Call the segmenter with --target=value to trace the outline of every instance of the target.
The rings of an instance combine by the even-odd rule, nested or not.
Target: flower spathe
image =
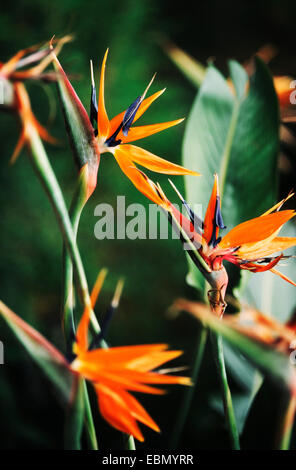
[[[136,99],[127,110],[117,115],[113,119],[109,120],[106,109],[104,96],[105,78],[105,71],[108,49],[104,57],[101,69],[99,94],[98,99],[98,107],[95,106],[96,101],[92,99],[92,106],[91,115],[97,123],[97,128],[96,132],[99,145],[100,153],[109,152],[113,154],[122,171],[143,194],[154,202],[162,205],[162,201],[154,187],[149,181],[145,174],[138,169],[136,165],[137,164],[151,171],[172,175],[198,175],[198,173],[178,165],[165,160],[141,148],[130,143],[164,130],[176,125],[183,121],[182,119],[156,124],[132,127],[132,124],[137,121],[156,99],[161,96],[165,90],[160,90],[147,98],[145,97],[152,80],[143,94]],[[93,98],[95,97],[95,88],[93,82]]]

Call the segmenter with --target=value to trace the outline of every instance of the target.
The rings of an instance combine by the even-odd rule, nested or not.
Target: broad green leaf
[[[214,172],[219,174],[223,217],[228,230],[239,223],[257,216],[273,204],[276,196],[276,169],[279,144],[279,131],[278,104],[272,79],[266,67],[260,60],[256,60],[256,69],[254,75],[249,79],[244,69],[238,63],[231,61],[229,65],[231,81],[225,79],[215,67],[210,66],[192,108],[186,127],[183,148],[183,162],[185,166],[193,168],[201,172],[203,176],[199,178],[186,176],[186,198],[191,205],[201,204],[204,216],[212,188]],[[204,291],[204,280],[191,262],[188,282],[198,288]]]
[[[4,303],[0,301],[0,313],[3,317],[18,339],[22,344],[33,359],[38,365],[53,384],[57,390],[62,401],[68,402],[70,397],[73,375],[69,369],[67,362],[63,355],[36,330],[29,325],[7,307]]]

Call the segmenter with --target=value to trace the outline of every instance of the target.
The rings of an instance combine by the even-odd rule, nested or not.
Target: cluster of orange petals
[[[154,371],[167,362],[180,356],[183,351],[169,350],[167,344],[160,344],[114,347],[107,349],[89,349],[88,333],[89,327],[91,307],[84,312],[77,329],[76,340],[73,350],[76,356],[70,366],[73,371],[80,374],[84,378],[92,382],[96,392],[100,411],[105,420],[113,427],[142,441],[145,440],[143,436],[137,422],[142,423],[156,431],[160,431],[158,426],[135,397],[131,395],[129,391],[161,395],[165,393],[164,389],[160,389],[154,386],[172,384],[191,385],[190,378],[181,376],[167,375],[167,371]],[[92,303],[94,303],[103,281],[101,271],[92,294]]]
[[[14,151],[11,157],[11,164],[16,160],[22,149],[25,144],[30,145],[30,141],[36,131],[42,139],[53,144],[57,143],[57,140],[49,134],[45,127],[42,126],[36,118],[32,110],[29,97],[25,87],[22,82],[17,82],[17,80],[14,84],[14,95],[15,101],[14,106],[20,120],[21,124],[21,133],[18,141]]]
[[[277,237],[280,230],[286,222],[296,215],[294,210],[286,210],[280,211],[281,206],[293,195],[291,193],[288,197],[278,203],[270,209],[260,216],[242,223],[238,225],[228,232],[215,247],[211,247],[207,246],[204,258],[210,265],[219,267],[223,259],[227,260],[238,265],[241,269],[245,269],[255,272],[261,272],[269,270],[278,275],[295,286],[296,284],[274,268],[284,255],[280,254],[267,262],[264,260],[275,254],[296,245],[296,237]],[[214,187],[207,213],[205,224],[215,231],[213,202],[216,198],[218,182],[218,178],[216,175]],[[206,241],[208,244],[208,237]]]
[[[163,201],[162,206],[172,213],[182,229],[186,232],[211,270],[215,271],[222,269],[224,259],[244,269],[254,272],[261,272],[269,270],[295,286],[296,283],[273,267],[283,258],[283,253],[273,257],[269,260],[270,256],[283,251],[296,245],[296,237],[281,237],[277,235],[285,223],[295,216],[295,210],[280,210],[282,206],[293,194],[291,193],[284,199],[260,216],[237,225],[224,236],[219,239],[219,224],[217,218],[222,220],[218,180],[219,176],[215,175],[213,188],[205,216],[203,227],[195,227],[192,222],[181,213],[177,209],[166,197],[159,187],[157,188]]]
[[[155,203],[162,205],[162,200],[157,192],[145,174],[136,167],[136,163],[151,171],[172,175],[198,175],[199,173],[185,168],[181,166],[165,160],[139,147],[129,144],[132,142],[149,136],[176,125],[183,121],[182,119],[156,124],[133,127],[130,127],[126,136],[121,129],[116,137],[118,140],[118,145],[109,147],[106,141],[114,134],[123,121],[126,111],[124,111],[109,120],[106,109],[104,95],[105,69],[108,50],[107,50],[104,57],[101,69],[99,94],[98,101],[98,114],[97,118],[98,126],[98,137],[101,153],[106,152],[111,152],[114,156],[123,173],[129,178],[138,190]],[[144,99],[148,86],[142,97],[141,103],[136,112],[132,122],[137,121],[157,98],[160,97],[165,90],[160,90],[149,97]]]
[[[49,46],[41,48],[39,44],[25,49],[21,50],[5,63],[0,63],[0,79],[9,80],[12,85],[13,93],[13,98],[12,109],[17,112],[22,127],[21,134],[15,149],[11,158],[11,162],[15,161],[24,145],[29,144],[34,132],[37,132],[42,139],[51,143],[57,143],[57,140],[50,135],[46,129],[38,121],[34,115],[31,106],[29,97],[23,83],[26,79],[34,80],[38,79],[51,80],[55,80],[54,74],[50,73],[43,73],[52,60],[51,49]],[[55,53],[58,54],[64,44],[72,39],[68,36],[56,41]]]

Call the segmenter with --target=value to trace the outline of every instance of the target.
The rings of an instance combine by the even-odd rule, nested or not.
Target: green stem
[[[65,339],[68,353],[71,354],[72,350],[72,344],[76,329],[75,324],[73,308],[74,302],[73,273],[73,265],[67,249],[64,242],[63,251],[63,322]],[[86,193],[85,187],[84,174],[80,174],[77,187],[75,191],[69,213],[76,245],[77,243],[77,235],[79,223],[82,211],[86,201],[85,195]],[[98,446],[93,418],[88,393],[86,382],[83,380],[83,396],[85,416],[85,427],[90,448],[93,450],[98,450]]]
[[[206,328],[201,325],[201,328],[198,335],[196,351],[191,378],[192,378],[193,385],[192,387],[188,387],[184,393],[182,402],[179,411],[174,431],[172,437],[170,447],[172,449],[176,449],[180,440],[189,412],[192,401],[195,391],[195,387],[204,353],[207,339],[208,332]]]
[[[73,265],[68,251],[64,245],[63,254],[63,282],[64,286],[63,291],[63,305],[64,331],[68,350],[72,351],[72,342],[73,332],[75,332],[75,326],[73,310]],[[86,187],[87,183],[84,171],[82,171],[80,175],[71,205],[69,213],[76,244],[76,242],[79,224],[82,212],[86,202]],[[91,448],[97,450],[98,446],[96,436],[86,383],[85,383],[84,389],[85,411],[85,424],[89,443]],[[135,450],[135,443],[133,437],[129,436],[126,443],[126,448],[130,450]],[[101,347],[106,348],[108,347],[107,343],[103,340],[101,342]]]
[[[127,439],[126,446],[125,446],[127,450],[136,450],[135,442],[133,436],[127,436]]]
[[[73,394],[71,402],[66,416],[64,441],[66,450],[81,450],[81,438],[83,421],[84,409],[83,386],[83,380],[81,377],[77,377],[74,383],[75,390]]]
[[[40,138],[36,131],[32,130],[29,146],[31,150],[30,156],[34,167],[44,187],[55,212],[63,237],[64,241],[69,253],[73,266],[76,279],[77,290],[84,307],[88,307],[91,303],[86,277],[78,248],[76,243],[76,239],[60,187],[47,157],[44,147]],[[92,309],[91,312],[91,319],[92,325],[96,333],[100,333],[100,326]],[[135,449],[134,438],[130,436],[128,442],[129,449]],[[80,211],[77,209],[76,218],[77,228],[82,209]],[[102,347],[107,343],[102,340]],[[89,423],[91,429],[94,423]],[[70,271],[68,271],[67,278],[68,278]]]
[[[88,307],[91,303],[89,293],[87,282],[83,266],[73,231],[72,226],[64,200],[61,190],[46,154],[44,147],[38,134],[34,129],[31,133],[29,146],[31,150],[30,156],[34,167],[46,191],[54,210],[66,245],[73,264],[77,288],[81,301],[84,307]],[[92,310],[91,315],[92,325],[97,333],[101,330],[93,311]]]
[[[87,436],[90,448],[93,450],[98,450],[98,445],[94,423],[88,393],[87,386],[85,380],[84,381],[84,393],[83,400],[84,398],[85,416],[85,425],[87,433]]]
[[[277,448],[280,450],[289,450],[293,428],[295,416],[296,406],[296,396],[294,395],[290,396],[287,400],[287,403],[281,420],[280,425],[278,436],[278,444]]]
[[[239,438],[233,406],[232,401],[230,390],[228,384],[223,351],[223,345],[222,336],[211,331],[210,335],[211,339],[214,358],[219,378],[225,416],[232,448],[235,450],[240,450]]]
[[[63,251],[63,298],[62,311],[64,330],[65,338],[67,346],[67,351],[72,352],[72,343],[75,330],[74,312],[74,300],[73,277],[73,264],[65,243],[64,242]],[[79,223],[82,211],[85,204],[85,186],[83,176],[83,174],[79,176],[78,182],[70,208],[69,214],[76,246],[77,244],[77,235]]]
[[[30,146],[31,151],[30,156],[34,167],[44,187],[54,209],[63,237],[65,245],[68,251],[68,256],[65,255],[65,272],[64,279],[68,279],[64,286],[65,288],[64,301],[67,296],[67,300],[65,303],[67,312],[66,316],[67,320],[65,323],[65,335],[68,341],[69,327],[74,328],[74,324],[72,312],[72,302],[68,303],[72,297],[72,265],[73,263],[78,293],[85,309],[85,307],[91,304],[86,277],[76,241],[77,228],[80,214],[76,218],[76,222],[73,229],[60,187],[48,159],[44,148],[39,136],[35,130],[31,133]],[[97,448],[96,438],[93,437],[94,429],[93,419],[91,415],[87,391],[84,385],[83,394],[86,413],[87,428],[90,439],[94,446],[93,448]],[[101,330],[93,311],[92,313],[92,325],[97,333]],[[67,283],[70,278],[71,282]]]

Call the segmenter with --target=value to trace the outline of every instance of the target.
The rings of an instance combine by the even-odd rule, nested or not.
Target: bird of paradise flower
[[[153,81],[154,77],[149,84],[143,94],[138,97],[127,109],[109,120],[106,109],[104,96],[105,84],[105,72],[108,49],[104,57],[101,69],[98,102],[96,96],[96,92],[91,61],[91,74],[92,80],[90,113],[89,118],[84,107],[67,77],[60,63],[53,53],[55,66],[63,81],[63,90],[68,96],[80,115],[83,126],[87,130],[88,138],[97,153],[97,162],[85,163],[89,165],[88,188],[88,197],[93,193],[97,183],[98,162],[101,154],[108,152],[113,154],[119,166],[125,175],[129,178],[136,188],[152,201],[161,204],[161,200],[157,192],[145,174],[137,168],[136,164],[155,172],[172,175],[200,175],[195,171],[187,169],[177,164],[172,163],[130,143],[159,132],[181,123],[183,119],[143,126],[132,127],[133,123],[137,121],[157,98],[161,96],[165,90],[161,90],[146,98],[146,94]],[[92,128],[92,136],[89,135]]]
[[[114,347],[103,349],[97,347],[98,337],[89,342],[89,334],[90,312],[100,292],[107,272],[102,270],[97,279],[91,295],[92,306],[85,309],[78,326],[75,340],[73,344],[73,354],[71,358],[67,358],[52,344],[0,301],[0,312],[9,323],[21,330],[23,334],[35,342],[57,363],[72,373],[74,377],[85,379],[92,383],[97,395],[99,409],[104,419],[112,426],[118,430],[133,436],[140,441],[144,441],[144,437],[139,427],[138,422],[146,425],[155,431],[160,432],[159,427],[140,403],[130,392],[138,392],[159,395],[163,395],[165,391],[154,386],[170,384],[191,385],[191,378],[168,374],[175,369],[159,370],[160,366],[180,356],[184,352],[177,350],[168,350],[168,344],[152,344]],[[118,305],[121,288],[116,290],[111,306],[115,309]]]
[[[220,285],[219,293],[220,297],[212,300],[221,304],[223,313],[226,305],[224,298],[228,282],[228,276],[222,262],[228,261],[242,269],[255,273],[269,270],[291,284],[296,286],[295,282],[276,269],[275,267],[283,258],[287,258],[291,256],[277,253],[283,251],[296,245],[296,237],[282,237],[278,236],[279,231],[288,220],[295,216],[295,210],[280,210],[283,205],[294,194],[292,193],[260,216],[237,225],[223,237],[219,236],[219,231],[226,228],[223,221],[221,210],[221,204],[219,192],[218,177],[216,173],[211,196],[205,215],[204,222],[200,220],[172,183],[187,211],[189,217],[184,216],[167,198],[159,185],[156,185],[151,181],[162,200],[162,207],[174,216],[175,220],[185,233],[207,266],[209,277],[214,276],[216,283]],[[194,260],[193,254],[189,252]]]

